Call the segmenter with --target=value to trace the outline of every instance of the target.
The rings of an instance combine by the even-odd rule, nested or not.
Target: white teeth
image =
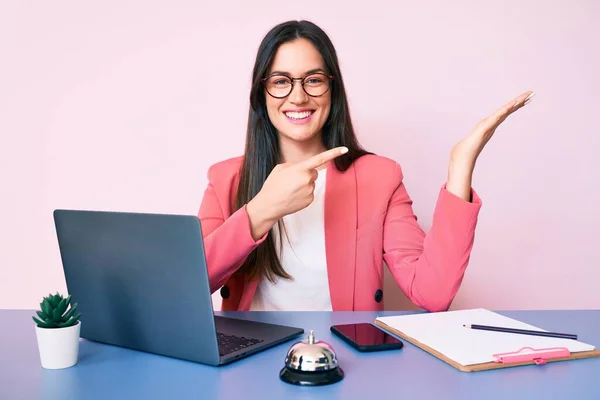
[[[306,118],[312,114],[314,112],[312,111],[306,111],[302,112],[286,112],[285,115],[290,118],[295,119],[301,119]]]

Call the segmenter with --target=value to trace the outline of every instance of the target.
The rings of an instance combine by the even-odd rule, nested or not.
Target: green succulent
[[[42,319],[39,319],[34,316],[32,317],[38,327],[45,328],[62,328],[71,326],[77,324],[82,313],[74,314],[77,307],[77,303],[73,304],[67,312],[67,310],[71,301],[71,295],[65,298],[57,292],[55,295],[50,294],[42,299],[44,300],[40,304],[41,309],[35,313]]]

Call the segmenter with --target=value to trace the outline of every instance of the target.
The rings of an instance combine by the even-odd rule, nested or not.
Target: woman
[[[418,224],[412,209],[412,202],[404,186],[402,170],[398,162],[363,151],[355,137],[342,78],[335,49],[327,35],[318,26],[306,21],[291,21],[273,27],[260,44],[253,71],[245,151],[243,156],[223,161],[211,166],[208,173],[208,184],[199,210],[212,293],[221,287],[222,310],[379,310],[383,308],[383,260],[388,267],[398,285],[415,305],[429,311],[447,310],[459,288],[470,257],[481,200],[471,188],[472,173],[478,156],[501,122],[526,103],[533,93],[527,91],[481,122],[451,150],[447,183],[440,190],[430,232],[426,235]]]

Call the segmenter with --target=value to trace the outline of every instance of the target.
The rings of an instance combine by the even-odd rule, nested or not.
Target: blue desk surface
[[[346,374],[345,379],[337,384],[321,387],[297,387],[280,381],[278,375],[291,341],[223,367],[213,367],[81,340],[79,364],[71,368],[62,370],[43,370],[40,365],[31,310],[0,310],[0,399],[87,399],[252,399],[256,398],[293,399],[390,399],[394,398],[445,399],[530,399],[534,398],[563,399],[600,399],[600,358],[594,358],[469,373],[459,371],[407,342],[402,350],[373,353],[358,353],[330,333],[329,327],[334,324],[373,321],[377,314],[368,312],[216,313],[232,316],[303,327],[307,331],[313,329],[317,338],[327,341],[332,345]],[[600,310],[577,311],[517,311],[500,313],[549,330],[576,332],[581,341],[600,345]],[[403,312],[386,312],[381,315],[401,314]]]

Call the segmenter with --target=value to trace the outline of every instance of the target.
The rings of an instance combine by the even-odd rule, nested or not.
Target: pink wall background
[[[495,309],[600,308],[598,248],[600,218],[598,105],[600,60],[598,49],[600,4],[594,0],[550,3],[537,1],[483,2],[473,0],[456,2],[432,1],[360,2],[283,3],[279,1],[175,2],[135,1],[94,4],[71,1],[48,3],[1,2],[0,9],[0,124],[1,139],[0,308],[35,308],[44,294],[65,289],[52,218],[53,208],[72,208],[196,214],[206,183],[206,169],[214,162],[240,154],[243,148],[249,81],[255,51],[263,35],[275,24],[286,19],[310,18],[328,31],[339,53],[354,118],[361,140],[370,150],[401,161],[422,227],[429,229],[435,199],[445,178],[450,148],[483,117],[522,91],[532,89],[537,93],[531,105],[506,121],[483,153],[476,169],[474,186],[484,200],[470,267],[453,307],[485,307]],[[406,301],[398,290],[386,290],[387,308],[406,307]]]

